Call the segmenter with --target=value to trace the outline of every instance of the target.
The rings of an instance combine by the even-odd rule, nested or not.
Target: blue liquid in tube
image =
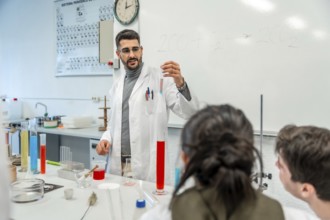
[[[37,173],[38,171],[38,151],[37,140],[37,136],[35,135],[31,135],[30,138],[30,164],[31,172],[33,173]]]

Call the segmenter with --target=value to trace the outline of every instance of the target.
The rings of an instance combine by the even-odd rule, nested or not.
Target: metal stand
[[[107,114],[107,110],[111,108],[109,107],[107,107],[106,104],[106,96],[104,96],[104,107],[100,107],[99,109],[103,109],[103,116],[99,117],[99,119],[103,119],[103,122],[104,126],[99,127],[98,130],[101,131],[105,131],[107,128],[108,118]]]

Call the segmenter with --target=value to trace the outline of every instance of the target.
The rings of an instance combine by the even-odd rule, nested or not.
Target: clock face
[[[118,0],[115,2],[114,13],[116,18],[121,24],[126,25],[132,23],[138,14],[139,10],[139,1],[137,0]]]

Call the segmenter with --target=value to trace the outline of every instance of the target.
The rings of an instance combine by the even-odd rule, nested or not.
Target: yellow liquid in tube
[[[26,130],[22,130],[21,133],[21,170],[23,171],[27,171],[28,167],[28,158],[29,146],[28,135],[28,131]]]

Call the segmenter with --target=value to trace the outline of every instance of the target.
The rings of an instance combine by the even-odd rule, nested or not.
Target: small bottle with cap
[[[146,206],[146,201],[143,199],[137,199],[136,202],[136,208],[133,215],[133,220],[137,220],[140,219],[143,214],[147,211]]]

